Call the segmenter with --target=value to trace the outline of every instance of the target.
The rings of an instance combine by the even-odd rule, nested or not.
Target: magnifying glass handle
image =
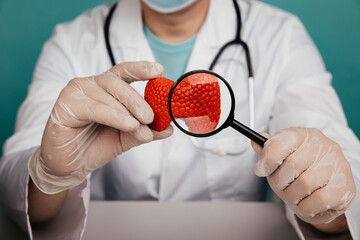
[[[258,144],[262,147],[264,146],[264,144],[267,140],[268,139],[251,129],[234,119],[230,126],[232,127],[244,135],[252,140]]]

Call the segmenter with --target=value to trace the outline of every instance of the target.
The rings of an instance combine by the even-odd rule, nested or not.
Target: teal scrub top
[[[164,72],[163,76],[172,80],[176,80],[184,73],[189,59],[196,39],[196,35],[184,42],[177,44],[170,44],[163,41],[158,38],[147,28],[144,23],[144,32],[149,44],[151,48],[156,62],[160,63],[164,68]]]

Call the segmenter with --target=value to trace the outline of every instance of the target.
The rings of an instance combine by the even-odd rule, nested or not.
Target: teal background
[[[52,30],[56,23],[71,20],[85,10],[105,2],[104,0],[77,0],[73,1],[67,0],[58,1],[32,0],[0,0],[0,117],[0,146],[12,134],[17,110],[26,95],[27,85],[30,83],[33,69],[43,44],[51,35]],[[327,68],[334,76],[333,84],[341,99],[350,127],[354,130],[358,137],[360,136],[360,96],[359,92],[360,88],[360,0],[264,0],[264,2],[277,6],[291,12],[300,17],[319,49],[325,61]]]

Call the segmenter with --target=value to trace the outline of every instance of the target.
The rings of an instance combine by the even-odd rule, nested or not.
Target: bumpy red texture
[[[209,74],[195,74],[197,75],[192,75],[183,80],[176,88],[172,97],[172,101],[171,105],[174,118],[178,118],[183,119],[188,128],[188,131],[200,134],[210,132],[216,129],[219,121],[221,111],[220,104],[220,91],[218,81],[216,77]],[[174,81],[161,77],[149,81],[146,86],[145,91],[145,99],[153,109],[155,115],[154,120],[150,126],[155,130],[161,131],[168,127],[171,123],[171,119],[168,111],[167,102],[169,93]]]
[[[154,119],[150,126],[153,129],[159,131],[166,129],[170,124],[172,120],[171,119],[168,111],[168,107],[167,103],[170,90],[174,82],[168,79],[163,77],[159,77],[148,81],[145,90],[145,99],[150,105],[154,112]]]

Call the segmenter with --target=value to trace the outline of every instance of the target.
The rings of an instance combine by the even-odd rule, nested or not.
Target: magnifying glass
[[[267,139],[258,133],[234,119],[235,99],[233,91],[228,82],[222,77],[216,73],[206,70],[195,70],[183,74],[174,84],[169,92],[168,103],[168,107],[170,116],[175,125],[183,132],[194,137],[208,137],[213,135],[230,126],[235,129],[261,146],[263,146]]]

